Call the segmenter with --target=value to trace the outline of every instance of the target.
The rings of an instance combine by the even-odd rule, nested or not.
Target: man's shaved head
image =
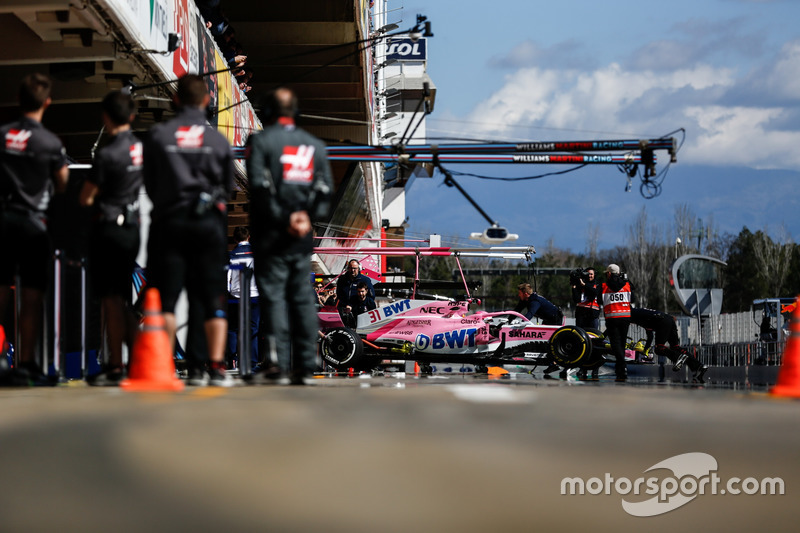
[[[279,87],[270,93],[268,97],[268,102],[270,109],[271,118],[284,117],[293,117],[297,114],[298,105],[297,98],[294,92],[290,89],[286,87]]]

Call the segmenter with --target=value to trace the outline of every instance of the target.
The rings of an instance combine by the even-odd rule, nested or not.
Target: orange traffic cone
[[[769,392],[774,395],[800,398],[800,305],[796,305],[790,320],[789,336],[784,349],[782,366],[779,371],[777,383]],[[800,304],[800,295],[795,302]]]
[[[144,318],[142,328],[134,342],[128,379],[123,380],[119,385],[124,389],[131,391],[174,391],[183,390],[184,386],[183,382],[177,378],[171,348],[171,344],[166,331],[164,318],[161,313],[161,302],[159,290],[150,287],[145,294],[144,307]]]
[[[498,366],[490,366],[488,369],[488,374],[491,376],[501,376],[509,374],[509,372],[503,368]]]

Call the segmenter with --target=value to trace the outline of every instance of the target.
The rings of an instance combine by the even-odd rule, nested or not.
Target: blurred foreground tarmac
[[[231,389],[193,389],[171,394],[139,394],[89,387],[79,381],[53,388],[0,389],[0,473],[0,531],[456,531],[695,531],[797,531],[800,520],[800,401],[774,399],[762,392],[743,392],[710,385],[557,381],[521,373],[498,379],[470,374],[420,376],[390,375],[370,377],[325,377],[306,387],[238,387]],[[644,471],[671,456],[701,451],[716,458],[720,479],[782,477],[785,495],[700,495],[678,509],[653,517],[634,517],[623,511],[621,494],[561,495],[561,480],[566,477],[588,478],[670,476],[670,471]],[[624,499],[642,501],[650,496],[629,496]]]

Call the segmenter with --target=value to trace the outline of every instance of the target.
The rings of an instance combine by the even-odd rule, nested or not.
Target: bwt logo
[[[410,300],[402,300],[404,301],[396,302],[381,308],[385,317],[389,317],[402,312],[406,310],[410,310]]]
[[[32,132],[27,130],[10,130],[5,137],[5,141],[6,149],[14,151],[22,152],[26,150],[28,141],[32,134]]]
[[[416,337],[415,346],[420,351],[427,349],[429,346],[435,350],[443,349],[448,346],[450,349],[475,346],[475,335],[478,328],[467,328],[458,330],[434,334],[431,338],[428,335],[420,334]]]
[[[592,495],[617,493],[624,496],[645,494],[653,497],[643,501],[629,501],[622,498],[622,507],[628,514],[639,517],[650,517],[660,515],[679,508],[695,499],[698,495],[713,494],[752,495],[756,494],[783,495],[785,490],[783,478],[764,478],[760,481],[751,477],[743,479],[734,476],[724,483],[717,474],[718,464],[714,457],[706,453],[694,452],[679,455],[669,458],[650,467],[645,472],[661,469],[672,471],[672,476],[661,479],[657,477],[639,477],[632,481],[624,477],[615,479],[607,472],[603,479],[594,477],[585,481],[580,478],[565,478],[561,480],[561,495],[583,495],[587,492]]]
[[[283,165],[283,178],[284,182],[300,183],[309,183],[313,180],[314,164],[313,160],[315,151],[315,146],[302,145],[298,146],[286,146],[279,160]]]
[[[175,134],[177,146],[181,148],[199,148],[203,146],[203,143],[205,126],[199,125],[194,125],[189,127],[183,126],[178,128]]]

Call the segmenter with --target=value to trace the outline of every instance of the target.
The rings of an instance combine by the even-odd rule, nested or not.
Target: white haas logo
[[[177,146],[181,148],[199,148],[203,146],[203,138],[205,127],[200,125],[187,126],[179,127],[175,134]]]
[[[32,132],[27,130],[11,130],[5,135],[6,149],[16,151],[22,152],[26,150],[28,141],[32,134]]]
[[[300,183],[309,183],[313,180],[314,166],[313,159],[315,151],[314,146],[302,145],[296,147],[292,146],[286,146],[279,160],[283,165],[283,178],[284,182]]]
[[[138,142],[130,145],[129,149],[132,165],[137,166],[141,166],[143,162],[143,151],[142,144]]]

